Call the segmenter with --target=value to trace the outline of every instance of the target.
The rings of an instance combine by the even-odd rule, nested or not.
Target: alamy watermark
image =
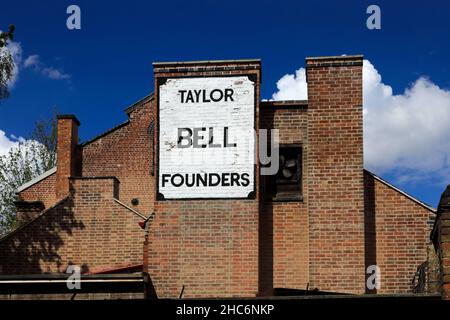
[[[66,25],[69,30],[80,30],[81,28],[81,10],[79,6],[77,5],[69,5],[66,10],[66,13],[69,14],[66,21]]]
[[[367,18],[366,23],[366,25],[369,30],[380,30],[381,28],[381,10],[379,6],[377,5],[371,5],[367,7],[366,13],[371,15]]]
[[[261,175],[275,175],[279,169],[279,129],[261,129],[257,132],[252,129],[244,129],[236,128],[231,132],[228,127],[222,128],[218,132],[216,128],[210,127],[200,127],[196,128],[174,128],[171,134],[177,138],[177,142],[161,142],[161,148],[173,151],[168,154],[168,158],[172,163],[176,163],[180,158],[180,153],[187,149],[209,150],[207,153],[184,153],[184,160],[189,162],[190,165],[197,165],[199,166],[211,163],[213,158],[216,165],[237,165],[247,163],[255,164],[258,160],[261,165]],[[244,145],[246,152],[239,153],[235,152],[230,157],[223,157],[223,148],[228,149],[235,149],[239,146]],[[258,141],[258,152],[254,152],[254,141]]]
[[[377,290],[381,288],[381,273],[380,268],[376,265],[371,265],[366,268],[366,273],[368,276],[366,282],[366,288],[370,290]]]
[[[78,290],[81,289],[81,269],[79,266],[75,265],[69,265],[66,271],[66,273],[70,274],[67,280],[66,281],[66,285],[69,290],[74,290],[74,289]]]

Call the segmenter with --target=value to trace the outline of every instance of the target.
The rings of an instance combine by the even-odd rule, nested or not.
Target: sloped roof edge
[[[153,92],[148,95],[142,98],[131,105],[124,109],[124,111],[126,114],[130,114],[133,110],[147,102],[152,101],[150,100],[154,99],[154,94]]]
[[[434,213],[438,212],[437,211],[436,209],[431,206],[421,201],[409,194],[395,186],[373,173],[366,169],[363,170],[366,172],[377,180],[394,190],[398,192],[411,200],[425,208]]]
[[[130,123],[130,122],[129,118],[127,120],[101,133],[88,140],[85,141],[79,144],[82,148],[83,147],[117,130]],[[154,98],[154,94],[150,92],[150,94],[142,98],[131,105],[124,109],[124,112],[128,115],[137,108],[150,101]]]
[[[16,193],[19,193],[30,187],[53,174],[56,173],[56,166],[52,168],[38,176],[26,183],[17,188]]]
[[[23,229],[27,226],[35,222],[49,211],[54,208],[56,207],[65,201],[70,197],[68,196],[67,196],[62,199],[56,202],[55,204],[48,208],[44,210],[38,215],[34,218],[26,222],[15,229],[9,232],[2,236],[0,236],[0,242],[5,240],[15,234],[19,231]]]
[[[105,136],[115,131],[116,130],[121,128],[130,123],[130,120],[127,120],[123,122],[101,133],[88,140],[85,141],[79,144],[82,148],[83,147]]]

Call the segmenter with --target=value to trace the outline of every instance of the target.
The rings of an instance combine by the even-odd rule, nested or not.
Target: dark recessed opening
[[[278,172],[274,175],[266,177],[266,185],[265,187],[267,199],[274,201],[299,201],[303,199],[302,194],[302,146],[294,145],[279,146],[279,167]]]

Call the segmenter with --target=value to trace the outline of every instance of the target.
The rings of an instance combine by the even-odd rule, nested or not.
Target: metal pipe
[[[119,204],[125,208],[129,210],[144,220],[148,220],[148,218],[146,216],[130,207],[118,200],[119,199],[113,198],[114,201]]]

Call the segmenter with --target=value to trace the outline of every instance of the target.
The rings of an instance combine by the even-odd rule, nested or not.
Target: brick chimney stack
[[[69,177],[76,175],[76,156],[78,141],[78,128],[80,124],[79,120],[73,115],[59,115],[57,118],[57,161],[56,184],[56,195],[58,199],[65,197],[69,192]]]
[[[306,58],[308,90],[308,123],[307,127],[308,143],[308,208],[310,232],[310,277],[311,285],[323,291],[336,291],[350,293],[365,293],[364,236],[364,197],[363,174],[363,142],[362,77],[363,56],[345,56]]]

